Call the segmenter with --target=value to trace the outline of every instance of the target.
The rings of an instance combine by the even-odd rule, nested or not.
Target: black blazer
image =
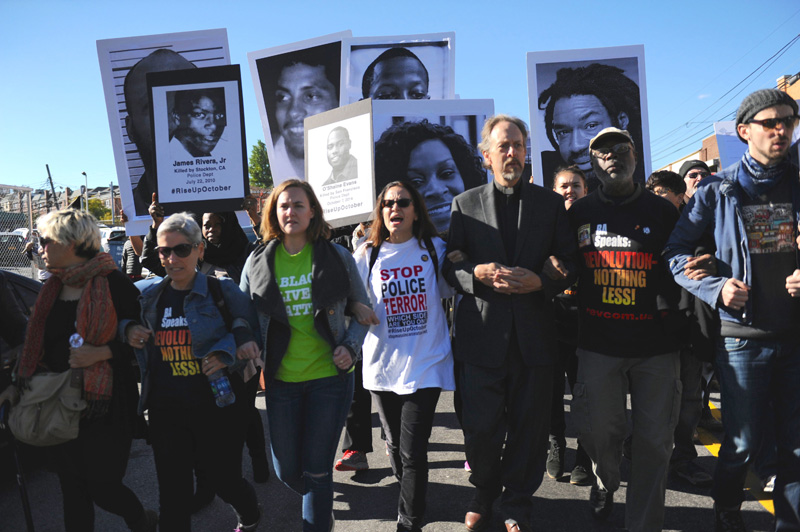
[[[515,325],[516,336],[525,364],[529,366],[553,364],[555,357],[555,325],[552,298],[571,285],[576,277],[577,239],[571,233],[562,196],[539,186],[523,182],[521,191],[518,232],[514,256],[508,258],[503,242],[493,196],[495,187],[493,183],[464,192],[453,200],[447,251],[461,250],[468,259],[454,264],[445,258],[443,269],[446,278],[463,296],[456,310],[454,355],[457,360],[484,367],[499,367],[503,364],[511,338],[512,320]],[[541,276],[543,289],[529,294],[502,294],[476,280],[472,272],[476,265],[491,262],[526,268]],[[570,272],[566,280],[553,281],[541,274],[544,263],[550,255],[560,259]]]

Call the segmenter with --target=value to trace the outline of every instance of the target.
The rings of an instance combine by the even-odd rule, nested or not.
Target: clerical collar
[[[522,179],[521,178],[517,180],[516,184],[511,187],[506,187],[498,182],[497,180],[493,179],[492,181],[497,191],[504,195],[510,196],[515,194],[519,191],[521,187],[521,183]]]

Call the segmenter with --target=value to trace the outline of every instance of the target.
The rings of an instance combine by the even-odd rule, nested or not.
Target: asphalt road
[[[472,494],[467,474],[464,470],[463,437],[453,411],[453,393],[443,393],[429,447],[430,473],[426,532],[462,532],[465,507]],[[369,454],[370,470],[358,474],[334,472],[336,532],[395,532],[398,486],[392,475],[388,459],[383,450],[377,414],[373,414],[373,433],[375,452]],[[629,463],[623,459],[623,485],[615,495],[615,506],[608,522],[597,524],[590,517],[588,505],[589,488],[569,485],[567,476],[557,482],[546,477],[534,497],[535,510],[534,530],[554,532],[595,531],[621,531],[624,525],[624,506]],[[713,512],[708,490],[696,488],[670,477],[666,499],[667,508],[664,531],[707,532],[713,530]],[[26,459],[27,483],[37,532],[63,531],[60,493],[56,477],[39,464],[35,453],[22,453]],[[277,481],[274,474],[267,484],[254,485],[265,513],[259,531],[293,532],[301,530],[301,498]],[[0,532],[26,532],[25,523],[9,454],[5,448],[0,454]],[[158,492],[151,450],[144,442],[137,440],[134,444],[126,481],[148,508],[158,508]],[[234,530],[236,523],[232,510],[219,498],[193,517],[194,532],[217,532]],[[742,508],[748,530],[755,532],[772,531],[772,515],[750,494]],[[121,519],[98,509],[95,531],[110,532],[127,530]],[[699,464],[712,472],[715,459],[704,446],[698,446]],[[571,470],[575,452],[574,429],[568,434],[567,471]],[[496,516],[489,531],[504,530],[500,517]],[[245,455],[244,464],[246,475],[250,479],[250,459]],[[263,397],[258,397],[258,405],[265,417]],[[702,434],[704,441],[711,436]]]

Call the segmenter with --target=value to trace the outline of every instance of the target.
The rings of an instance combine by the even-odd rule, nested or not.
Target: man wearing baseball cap
[[[607,519],[612,509],[614,492],[619,488],[622,445],[627,433],[626,402],[630,390],[633,425],[631,474],[626,497],[625,528],[631,532],[662,530],[666,482],[680,400],[678,335],[674,333],[678,319],[679,288],[670,277],[661,254],[679,214],[670,202],[649,192],[632,178],[637,161],[633,140],[627,131],[611,127],[603,130],[590,141],[589,148],[593,170],[600,183],[597,190],[574,203],[568,213],[573,234],[579,239],[579,303],[578,374],[573,393],[572,414],[578,426],[580,441],[592,459],[597,480],[590,493],[590,505],[593,516],[600,520]]]
[[[793,131],[799,120],[797,103],[783,91],[764,89],[748,95],[737,110],[736,125],[739,138],[749,146],[741,161],[701,182],[669,240],[665,254],[677,282],[718,311],[721,324],[716,356],[717,373],[721,384],[723,421],[726,436],[719,453],[712,492],[715,509],[715,531],[745,531],[740,509],[748,466],[759,452],[767,433],[774,431],[777,441],[777,479],[773,495],[777,530],[800,530],[800,357],[800,339],[795,331],[800,318],[800,272],[795,241],[800,213],[800,182],[797,168],[787,159]],[[700,280],[688,278],[683,268],[703,234],[713,234],[717,250],[717,272]]]
[[[686,160],[681,166],[678,173],[683,179],[686,185],[686,191],[684,194],[684,203],[687,203],[694,193],[698,184],[699,184],[702,179],[711,175],[711,171],[706,163],[700,160]]]

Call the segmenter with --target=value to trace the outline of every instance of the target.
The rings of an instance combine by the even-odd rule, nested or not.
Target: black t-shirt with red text
[[[579,289],[578,294],[580,330],[578,345],[582,349],[616,357],[645,357],[676,351],[679,346],[677,336],[666,332],[660,309],[676,308],[680,293],[661,254],[669,236],[679,216],[678,210],[668,202],[637,185],[633,195],[618,202],[603,195],[599,189],[574,204],[568,212],[572,229],[578,240],[579,250]]]
[[[149,400],[149,408],[184,408],[213,402],[213,395],[207,378],[201,371],[200,359],[195,358],[192,349],[191,334],[184,313],[184,299],[191,291],[176,290],[170,286],[166,286],[157,303],[157,323],[153,324],[156,348],[151,353],[150,367],[152,373]]]

